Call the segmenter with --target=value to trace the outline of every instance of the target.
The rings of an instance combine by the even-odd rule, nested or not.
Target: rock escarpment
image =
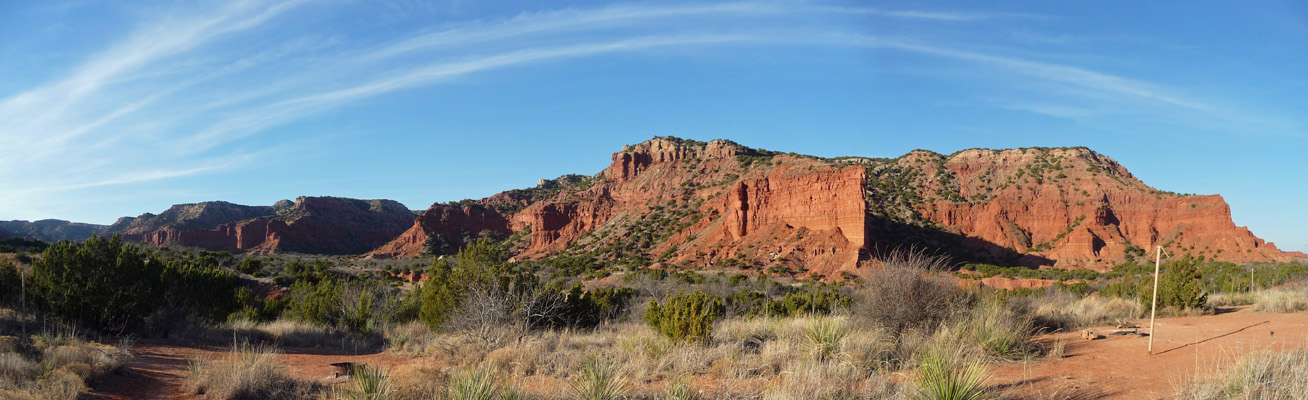
[[[260,253],[289,252],[332,255],[365,253],[393,239],[412,224],[414,215],[400,203],[389,200],[363,200],[329,197],[300,197],[293,203],[286,201],[271,207],[252,207],[220,202],[178,205],[159,215],[147,214],[127,222],[122,232],[124,239],[159,245],[180,245],[235,252]]]
[[[1282,261],[1304,258],[1302,253],[1284,253],[1231,221],[1229,205],[1218,195],[1184,195],[1157,190],[1139,181],[1114,160],[1084,148],[970,149],[946,156],[921,149],[894,159],[849,157],[828,159],[756,149],[725,140],[705,142],[662,137],[627,147],[612,155],[609,166],[595,176],[567,175],[526,189],[510,190],[482,199],[434,205],[417,217],[396,202],[307,197],[269,207],[250,207],[218,202],[175,206],[161,214],[121,220],[109,229],[146,242],[261,253],[284,251],[324,254],[363,254],[375,257],[411,257],[426,253],[448,254],[477,237],[509,238],[514,258],[572,257],[615,265],[764,270],[770,273],[831,277],[856,270],[859,262],[896,248],[913,247],[954,255],[957,261],[1032,266],[1047,265],[1104,269],[1121,262],[1141,259],[1157,245],[1174,254],[1191,254],[1224,261]]]
[[[370,252],[367,256],[379,258],[396,258],[411,257],[426,253],[453,253],[469,239],[488,236],[490,232],[507,237],[510,233],[508,220],[496,211],[480,204],[470,202],[466,204],[435,204],[420,215],[409,229],[384,245]]]
[[[980,259],[999,263],[1083,267],[1102,269],[1140,257],[1158,245],[1173,254],[1190,254],[1230,262],[1287,261],[1298,256],[1277,249],[1231,221],[1229,205],[1218,195],[1184,195],[1161,191],[1143,184],[1114,160],[1084,148],[1003,150],[972,149],[945,156],[920,150],[893,161],[865,163],[875,172],[869,182],[869,196],[885,200],[898,199],[903,207],[874,208],[871,214],[893,224],[928,228],[955,238],[957,244],[989,256]],[[896,191],[906,192],[899,198],[891,193]]]

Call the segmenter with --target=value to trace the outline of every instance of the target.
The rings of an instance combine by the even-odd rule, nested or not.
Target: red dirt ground
[[[1043,341],[1065,340],[1065,358],[1045,359],[992,366],[990,384],[1007,396],[1044,399],[1132,399],[1163,398],[1175,392],[1179,385],[1210,377],[1216,368],[1229,365],[1248,352],[1258,350],[1283,350],[1308,345],[1308,313],[1282,314],[1252,312],[1242,307],[1207,316],[1164,318],[1158,319],[1153,356],[1147,354],[1148,336],[1110,336],[1111,327],[1091,328],[1105,339],[1082,340],[1080,332],[1058,333],[1037,338]],[[97,390],[81,397],[85,399],[196,399],[182,390],[188,360],[198,358],[220,358],[230,350],[222,346],[188,345],[157,342],[140,342],[132,348],[136,358],[128,364],[126,372],[97,385]],[[348,355],[317,350],[286,349],[280,357],[291,373],[307,380],[318,380],[331,375],[330,363],[347,361],[366,363],[390,368],[418,360],[387,353]],[[1147,330],[1148,319],[1137,323]]]
[[[191,345],[161,342],[140,342],[131,348],[135,358],[127,364],[125,372],[120,376],[110,377],[96,386],[96,390],[83,395],[80,399],[103,400],[152,399],[198,399],[199,397],[184,392],[182,387],[187,371],[187,361],[198,358],[211,359],[223,358],[230,350],[229,346]],[[406,357],[385,353],[363,354],[344,354],[314,349],[293,349],[284,349],[279,358],[291,374],[305,380],[316,381],[333,375],[329,364],[339,362],[354,362],[389,368],[411,361]]]
[[[1147,353],[1149,337],[1132,335],[1122,336],[1108,335],[1115,328],[1103,327],[1090,329],[1106,338],[1095,340],[1082,340],[1080,331],[1043,336],[1040,341],[1065,340],[1065,358],[1036,360],[1032,362],[1001,365],[991,369],[993,376],[989,382],[1005,393],[1025,398],[1092,399],[1155,399],[1171,396],[1182,384],[1212,378],[1217,368],[1231,365],[1240,357],[1252,351],[1261,350],[1277,351],[1300,347],[1308,344],[1308,313],[1284,314],[1252,312],[1243,307],[1224,310],[1216,315],[1189,317],[1163,318],[1157,320],[1153,356]],[[1136,321],[1144,332],[1148,330],[1148,320]]]

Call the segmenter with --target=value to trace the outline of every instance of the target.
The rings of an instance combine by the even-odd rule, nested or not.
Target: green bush
[[[1186,256],[1180,260],[1169,262],[1162,274],[1159,281],[1158,304],[1163,307],[1174,307],[1182,309],[1194,309],[1205,308],[1207,304],[1207,294],[1204,289],[1204,283],[1201,267],[1202,260],[1196,259]],[[1142,304],[1147,304],[1148,298],[1142,293]],[[1152,296],[1152,291],[1148,294]]]
[[[542,289],[539,280],[525,264],[507,262],[508,252],[504,247],[485,239],[479,239],[474,243],[458,252],[453,263],[447,258],[437,260],[428,271],[429,278],[422,288],[420,319],[433,329],[438,329],[454,315],[464,300],[464,295],[473,289],[499,298],[524,300],[534,297],[525,295]],[[507,304],[503,312],[522,311],[528,304]]]
[[[628,308],[630,300],[636,296],[637,292],[631,288],[606,288],[587,291],[578,283],[566,291],[558,315],[545,323],[549,325],[588,328],[594,327],[607,320],[615,318]]]
[[[0,305],[11,304],[17,304],[20,300],[21,284],[22,284],[17,267],[10,260],[0,260]]]
[[[263,269],[263,261],[255,258],[247,258],[238,266],[237,270],[243,273],[252,275],[259,272]]]
[[[118,236],[108,239],[94,236],[81,243],[62,241],[46,249],[42,257],[32,265],[31,288],[41,307],[64,319],[77,322],[88,328],[119,332],[141,329],[143,321],[159,308],[164,292],[163,283],[160,278],[164,268],[163,262],[150,260],[137,246],[126,244]]]
[[[707,295],[699,291],[693,293],[681,292],[661,304],[652,300],[644,316],[646,320],[654,330],[674,341],[693,341],[708,342],[711,338],[713,326],[717,318],[725,312],[725,308],[721,299],[715,296]]]
[[[230,314],[240,309],[242,305],[238,301],[238,290],[242,288],[238,277],[232,271],[205,265],[199,265],[184,261],[171,261],[166,263],[161,279],[165,287],[165,301],[157,320],[164,323],[173,323],[189,318],[197,318],[205,322],[214,323],[225,321]]]

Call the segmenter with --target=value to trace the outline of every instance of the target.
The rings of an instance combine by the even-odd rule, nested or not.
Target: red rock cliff
[[[483,231],[492,231],[506,235],[511,234],[508,220],[496,211],[477,204],[460,205],[434,204],[413,222],[413,226],[396,238],[368,254],[369,257],[386,258],[404,258],[417,256],[424,251],[424,246],[432,237],[460,238],[466,234],[474,235]]]

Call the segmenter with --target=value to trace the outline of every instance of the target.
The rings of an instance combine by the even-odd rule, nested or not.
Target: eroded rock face
[[[603,181],[576,192],[567,193],[530,205],[512,218],[514,230],[531,229],[531,242],[520,256],[539,257],[557,253],[569,247],[617,258],[637,253],[687,266],[710,267],[779,268],[801,274],[812,273],[827,275],[854,268],[864,246],[865,201],[863,196],[864,168],[840,169],[816,159],[763,152],[723,140],[705,143],[663,138],[628,147],[613,156],[611,165],[598,176]]]
[[[254,207],[234,205],[229,203],[205,203],[175,206],[159,216],[147,214],[135,219],[123,233],[124,239],[159,245],[179,245],[226,251],[264,254],[280,252],[339,255],[364,253],[389,241],[404,231],[413,221],[413,214],[400,203],[389,200],[362,200],[328,197],[301,197],[287,207]]]
[[[371,250],[374,257],[410,257],[420,254],[433,238],[449,241],[484,232],[518,237],[512,249],[516,258],[537,258],[563,254],[687,268],[735,268],[827,277],[855,271],[858,263],[891,248],[912,246],[959,255],[958,260],[1001,264],[1104,269],[1162,246],[1171,254],[1191,254],[1224,261],[1284,261],[1303,257],[1302,253],[1284,253],[1231,222],[1229,206],[1217,195],[1195,196],[1163,192],[1143,184],[1114,160],[1084,148],[990,150],[973,148],[948,156],[917,150],[896,159],[841,158],[832,160],[749,148],[729,141],[698,142],[673,138],[656,138],[615,152],[607,169],[594,176],[566,175],[531,188],[507,191],[481,200],[435,205],[416,217],[397,202],[306,197],[272,207],[249,207],[217,202],[177,206],[161,214],[121,220],[112,227],[142,241],[261,253],[284,251],[324,254],[359,254]]]
[[[1295,258],[1254,236],[1248,229],[1233,225],[1228,204],[1219,195],[1182,195],[1159,191],[1140,182],[1115,161],[1084,148],[1063,149],[967,150],[946,158],[938,155],[899,160],[899,164],[942,170],[941,176],[950,175],[959,195],[954,201],[930,195],[949,186],[938,180],[924,180],[922,193],[929,199],[918,207],[923,217],[948,231],[996,245],[1011,251],[1046,259],[1049,264],[1103,269],[1161,246],[1171,254],[1189,253],[1225,261],[1285,261]]]
[[[368,256],[380,258],[404,258],[413,257],[423,253],[428,240],[434,237],[457,238],[485,231],[490,231],[506,235],[511,234],[508,220],[496,211],[479,204],[456,205],[444,204],[434,204],[413,222],[413,226],[396,238],[368,254]]]

